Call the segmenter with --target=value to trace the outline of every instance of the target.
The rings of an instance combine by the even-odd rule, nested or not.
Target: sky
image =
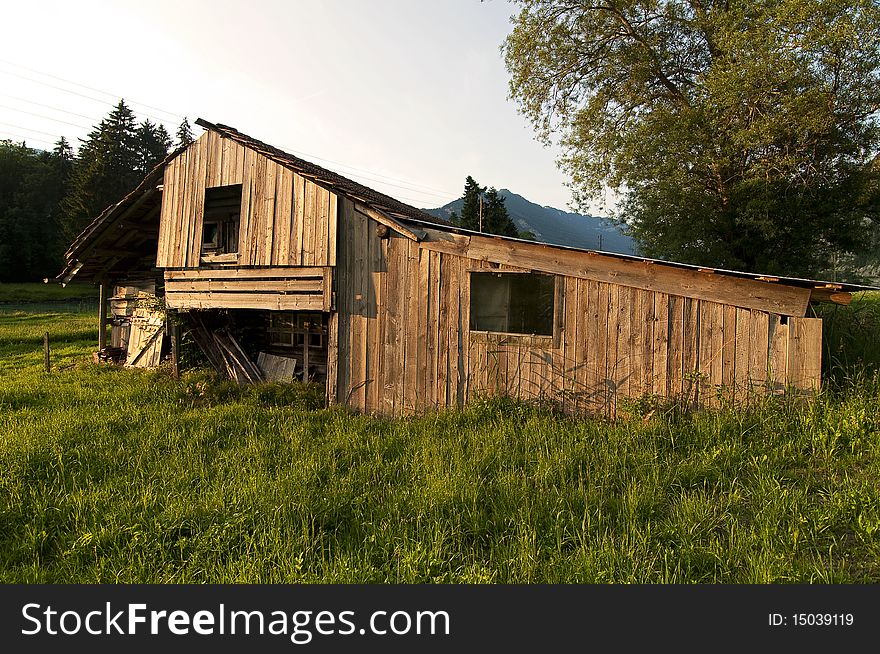
[[[249,2],[162,0],[140,3],[100,0],[15,2],[4,9],[5,27],[0,46],[0,137],[47,149],[63,134],[75,146],[122,96],[139,117],[162,122],[172,135],[184,117],[230,125],[249,135],[331,169],[410,204],[426,208],[441,206],[461,195],[466,174],[485,185],[509,189],[539,204],[566,208],[571,198],[564,175],[554,164],[560,150],[538,143],[528,122],[508,97],[508,77],[500,50],[516,6],[502,0],[253,0]]]

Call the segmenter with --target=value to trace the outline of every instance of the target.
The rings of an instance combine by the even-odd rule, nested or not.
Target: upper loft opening
[[[233,262],[235,257],[227,257],[223,255],[237,255],[239,247],[239,234],[242,191],[242,184],[207,188],[205,192],[204,215],[202,234],[201,253],[202,258],[216,261],[220,258],[228,258]]]

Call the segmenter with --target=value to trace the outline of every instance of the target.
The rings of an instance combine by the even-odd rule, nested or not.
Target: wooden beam
[[[207,268],[174,270],[168,269],[164,271],[165,280],[180,280],[253,279],[313,279],[323,281],[325,277],[325,267],[292,267],[290,268],[217,268],[211,269]]]
[[[105,350],[106,345],[107,310],[108,306],[108,290],[106,281],[102,281],[99,285],[99,323],[98,346],[99,351]]]
[[[364,205],[356,202],[355,207],[357,211],[390,228],[411,240],[418,242],[424,239],[427,236],[425,230],[414,230],[407,227],[382,211]]]
[[[475,235],[463,236],[433,229],[426,229],[426,238],[419,244],[426,249],[535,270],[715,302],[790,316],[804,316],[810,299],[810,289],[774,284],[715,273],[711,274],[651,261],[615,257],[594,252],[575,251],[549,245]]]
[[[852,302],[852,293],[841,291],[829,288],[815,288],[811,290],[810,299],[811,302],[828,302],[846,306]]]

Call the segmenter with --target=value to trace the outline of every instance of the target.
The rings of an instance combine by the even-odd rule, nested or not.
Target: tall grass
[[[862,367],[807,404],[770,399],[753,409],[661,415],[617,421],[578,420],[503,399],[480,401],[465,410],[402,420],[385,420],[313,407],[320,398],[305,386],[238,388],[195,373],[177,382],[161,371],[147,372],[101,367],[84,362],[95,338],[94,320],[75,316],[0,316],[0,579],[7,582],[380,582],[407,583],[682,582],[880,582],[880,497],[876,492],[880,461],[880,377]],[[38,339],[49,324],[59,357],[52,374],[42,373]]]

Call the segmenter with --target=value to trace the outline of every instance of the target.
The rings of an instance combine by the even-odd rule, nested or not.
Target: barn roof
[[[622,261],[654,264],[658,266],[811,289],[816,299],[822,299],[822,292],[874,290],[878,288],[858,284],[769,275],[700,266],[636,256],[543,243],[470,231],[463,229],[385,194],[245,134],[230,126],[212,123],[200,118],[195,123],[256,152],[326,188],[372,210],[370,214],[380,219],[384,216],[393,220],[391,226],[405,231],[409,237],[422,238],[426,229],[493,239],[501,247],[510,247],[517,243],[541,246],[546,249],[590,254]],[[181,153],[184,147],[172,152],[149,173],[138,187],[115,204],[104,210],[72,243],[66,254],[67,265],[56,279],[65,284],[76,276],[93,279],[124,273],[135,263],[146,264],[144,250],[156,240],[158,233],[158,216],[161,199],[160,185],[166,164]]]

